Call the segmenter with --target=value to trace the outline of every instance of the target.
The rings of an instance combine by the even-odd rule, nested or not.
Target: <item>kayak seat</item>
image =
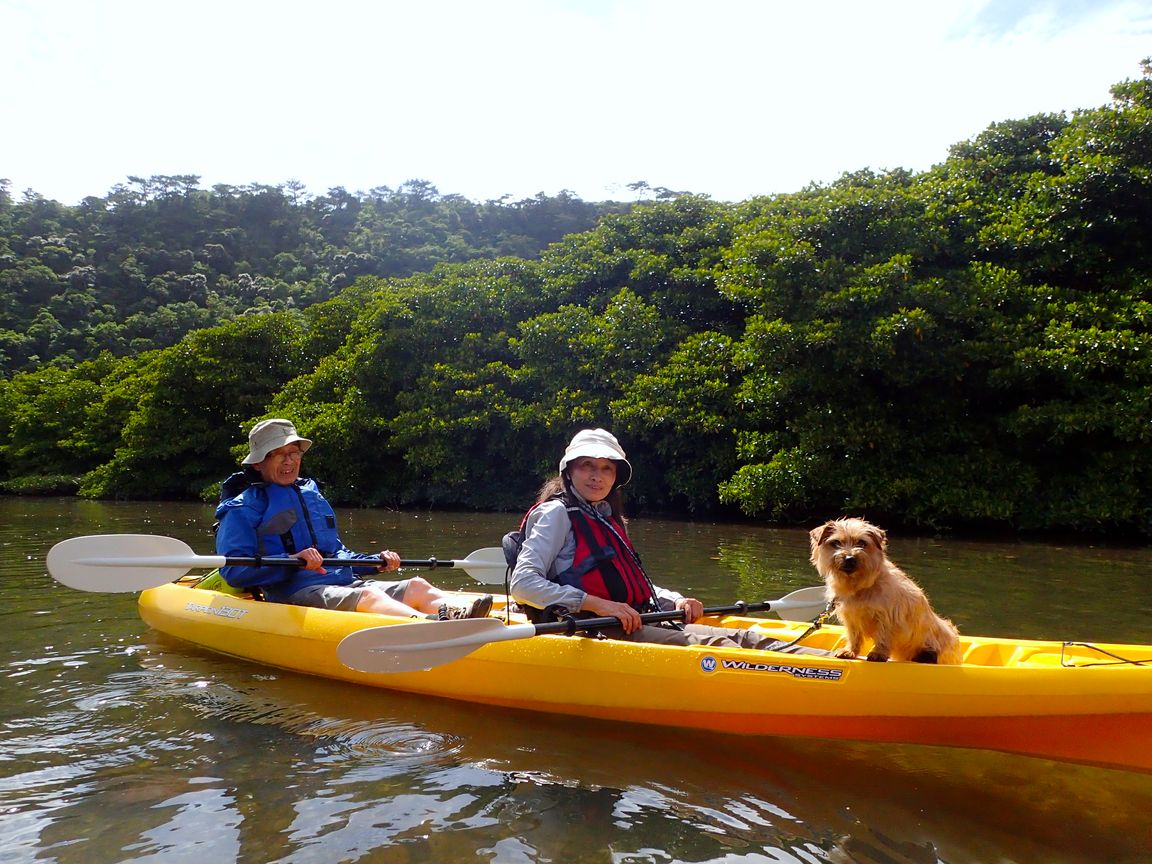
[[[208,573],[195,583],[194,587],[206,590],[210,590],[236,597],[248,598],[260,601],[264,600],[263,592],[257,589],[251,591],[233,586],[228,583],[217,568]]]
[[[1002,667],[1009,664],[1016,650],[1017,646],[1007,643],[991,642],[973,644],[964,655],[963,664],[993,667]]]

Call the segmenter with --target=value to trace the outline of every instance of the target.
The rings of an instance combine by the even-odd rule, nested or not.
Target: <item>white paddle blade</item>
[[[190,547],[179,539],[150,535],[92,535],[67,539],[54,545],[47,555],[47,568],[52,577],[64,585],[79,590],[97,592],[132,592],[158,586],[174,580],[198,565],[203,556],[196,556]]]
[[[425,670],[460,659],[486,644],[532,638],[538,634],[533,624],[506,625],[498,618],[483,618],[417,623],[407,623],[366,628],[346,636],[337,646],[337,656],[341,663],[349,668],[368,673],[398,673]],[[812,587],[793,592],[776,601],[771,601],[771,611],[789,612],[796,616],[790,620],[812,620],[825,610],[824,588]]]
[[[827,604],[824,588],[814,586],[789,593],[779,600],[772,601],[769,611],[774,613],[784,620],[811,621],[824,612]]]
[[[507,626],[498,618],[479,618],[447,621],[389,625],[364,629],[348,635],[337,645],[337,656],[341,663],[352,669],[373,673],[395,673],[425,670],[454,661],[471,653],[481,646],[496,642],[530,638],[535,635],[535,629],[531,624]]]
[[[488,547],[471,552],[466,558],[454,561],[452,566],[464,570],[478,583],[490,585],[502,585],[507,569],[507,562],[501,547]]]

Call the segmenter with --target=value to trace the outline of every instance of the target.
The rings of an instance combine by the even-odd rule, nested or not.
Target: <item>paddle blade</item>
[[[465,570],[477,583],[492,585],[498,585],[503,584],[507,568],[507,562],[501,547],[488,547],[471,552],[466,558],[452,562],[455,567]]]
[[[178,578],[194,565],[145,564],[146,561],[197,559],[191,548],[179,539],[150,535],[92,535],[67,539],[54,545],[47,555],[47,567],[51,576],[60,583],[78,590],[97,592],[133,592],[161,585]]]
[[[771,601],[769,610],[784,620],[805,621],[812,621],[826,610],[826,601],[825,588],[814,586],[792,592],[775,601]]]
[[[506,625],[496,617],[435,622],[389,625],[364,629],[348,635],[337,645],[337,657],[346,667],[370,673],[398,673],[424,670],[451,662],[467,655],[486,644],[530,637],[536,634],[533,625]]]

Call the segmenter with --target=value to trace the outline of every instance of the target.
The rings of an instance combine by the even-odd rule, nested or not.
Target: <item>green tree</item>
[[[110,460],[86,476],[81,491],[88,496],[152,499],[169,497],[184,498],[197,496],[236,467],[229,451],[246,436],[248,419],[261,415],[276,393],[295,377],[311,371],[302,352],[304,337],[299,321],[291,314],[249,316],[229,324],[193,333],[171,348],[159,352],[153,362],[140,371],[145,378],[144,395],[124,423],[122,445]]]
[[[703,332],[692,335],[672,351],[666,361],[631,381],[626,397],[614,399],[609,408],[620,432],[628,434],[644,470],[638,471],[637,484],[642,500],[657,506],[687,511],[714,507],[717,487],[736,470],[736,379],[732,372],[737,364],[733,338],[721,333]]]
[[[12,487],[19,491],[55,492],[76,490],[80,478],[112,453],[119,440],[119,429],[115,423],[101,426],[102,422],[116,417],[105,410],[95,411],[97,406],[108,408],[104,395],[108,381],[130,371],[131,362],[114,359],[108,354],[70,369],[46,367],[34,373],[18,374],[5,384],[3,418],[0,422],[4,443],[0,445],[0,465],[4,465],[4,475],[18,482]]]

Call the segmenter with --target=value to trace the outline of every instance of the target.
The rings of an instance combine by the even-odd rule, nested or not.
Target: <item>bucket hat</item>
[[[300,443],[301,452],[307,451],[312,444],[311,440],[299,436],[295,427],[290,421],[283,419],[268,419],[259,422],[253,426],[249,434],[249,452],[241,463],[247,465],[262,462],[270,452],[291,443]]]
[[[626,457],[625,453],[615,436],[606,430],[598,428],[581,430],[571,440],[559,464],[559,469],[562,474],[569,463],[580,457],[603,458],[613,460],[617,466],[617,476],[615,487],[622,487],[630,481],[632,474],[632,468]]]

